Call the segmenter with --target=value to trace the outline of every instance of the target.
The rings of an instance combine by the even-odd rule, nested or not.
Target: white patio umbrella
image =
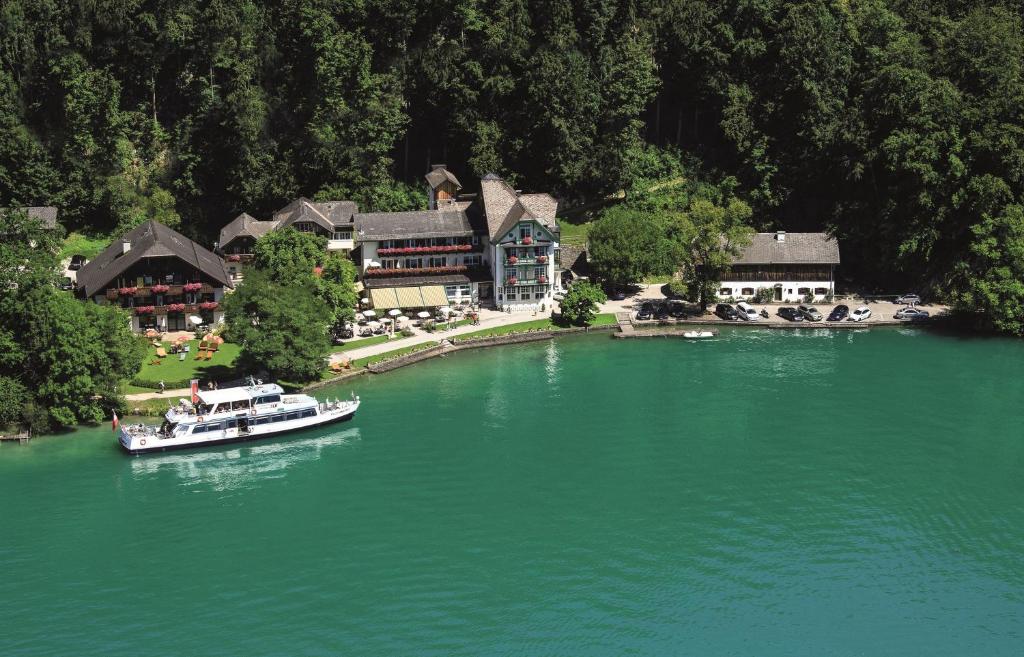
[[[438,309],[439,313],[440,313],[446,316],[453,314],[453,312],[452,308],[448,306],[445,306]]]
[[[370,318],[375,317],[377,313],[373,310],[366,310],[361,313],[364,317]]]
[[[366,325],[368,326],[372,329],[374,329],[378,328],[382,325],[381,322],[377,321],[371,321]]]
[[[402,314],[402,311],[399,309],[392,309],[388,311],[388,315],[394,317],[398,316]]]
[[[402,315],[398,315],[400,316],[396,317],[396,321],[401,322],[407,322],[409,321],[409,317]]]
[[[377,268],[381,267],[381,263],[376,261],[371,261],[368,265],[368,267]]]
[[[360,303],[365,305],[369,303],[369,299],[364,297],[360,299]]]
[[[199,325],[203,323],[203,318],[197,315],[191,315],[189,316],[189,320],[192,324],[197,325]]]
[[[417,317],[422,319],[426,319],[431,317],[431,313],[430,313],[426,311],[419,311],[421,312],[417,313]]]

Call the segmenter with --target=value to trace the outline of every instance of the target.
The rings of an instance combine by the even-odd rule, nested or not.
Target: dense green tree
[[[580,281],[573,284],[566,293],[560,304],[562,320],[578,326],[587,326],[591,324],[596,316],[600,304],[607,301],[607,297],[600,287],[587,281]]]
[[[308,285],[277,281],[268,273],[255,270],[246,274],[246,280],[225,302],[225,318],[228,339],[241,345],[238,366],[251,373],[266,371],[271,377],[296,382],[304,382],[317,379],[324,368],[329,349],[327,333],[329,323],[316,296]]]
[[[590,262],[595,278],[608,286],[623,286],[639,282],[649,276],[664,276],[672,273],[678,261],[675,254],[676,244],[669,239],[665,219],[657,214],[626,205],[617,205],[604,212],[599,220],[595,222],[588,236]]]

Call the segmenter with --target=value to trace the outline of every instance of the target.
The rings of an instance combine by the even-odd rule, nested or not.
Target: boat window
[[[316,413],[314,409],[310,408],[311,409],[305,409],[302,413],[301,417],[312,417],[316,415]]]
[[[276,415],[272,416],[271,421],[276,423],[277,422],[283,421],[285,419],[284,415]]]
[[[206,425],[196,425],[192,430],[192,434],[195,434],[204,433],[208,430]]]
[[[240,400],[232,402],[231,406],[231,410],[245,410],[249,409],[250,402],[247,398],[246,400]]]
[[[263,404],[276,403],[280,401],[280,397],[279,393],[274,395],[267,395],[261,396],[255,399],[255,404]]]
[[[229,429],[237,428],[237,420],[235,419],[229,419],[231,420],[227,420],[224,424],[224,428]]]
[[[213,406],[210,404],[201,403],[195,406],[198,415],[202,415],[211,413]]]
[[[288,413],[285,419],[288,420],[293,420],[298,419],[300,413],[294,412],[291,413]]]

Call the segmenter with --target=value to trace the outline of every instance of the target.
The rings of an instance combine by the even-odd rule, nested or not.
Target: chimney
[[[781,242],[785,242],[786,235],[786,231],[777,231],[775,235],[775,237],[776,241]]]
[[[121,255],[127,254],[131,249],[131,242],[126,239],[122,239],[122,251]]]

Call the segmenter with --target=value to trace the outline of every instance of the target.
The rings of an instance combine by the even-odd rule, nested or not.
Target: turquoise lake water
[[[364,405],[354,422],[262,443],[132,458],[117,451],[109,426],[0,447],[0,602],[0,656],[383,655],[1018,656],[1024,640],[1024,342],[957,338],[911,330],[801,331],[737,330],[705,343],[659,340],[617,341],[597,335],[459,354],[317,394],[362,394]]]

